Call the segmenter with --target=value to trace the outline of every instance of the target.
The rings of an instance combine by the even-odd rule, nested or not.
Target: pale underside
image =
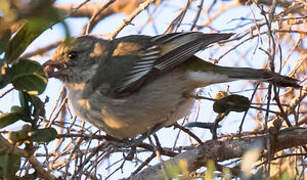
[[[87,121],[106,132],[108,134],[118,138],[123,138],[132,137],[149,131],[158,124],[163,126],[167,126],[172,124],[189,113],[193,105],[194,99],[187,97],[183,97],[188,93],[192,94],[195,88],[205,86],[213,83],[224,82],[229,80],[226,76],[212,73],[198,72],[186,72],[179,68],[164,75],[143,87],[137,92],[127,97],[119,99],[113,99],[102,95],[99,90],[94,93],[87,99],[81,99],[80,84],[65,84],[69,88],[71,104],[76,114],[82,119]],[[188,89],[185,87],[191,87]],[[91,109],[95,111],[90,111]]]

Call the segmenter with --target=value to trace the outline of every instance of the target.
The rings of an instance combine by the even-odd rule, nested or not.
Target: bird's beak
[[[43,65],[44,69],[44,71],[47,73],[48,77],[57,77],[61,75],[62,75],[62,70],[66,67],[64,67],[63,63],[57,61],[51,60],[46,61]]]

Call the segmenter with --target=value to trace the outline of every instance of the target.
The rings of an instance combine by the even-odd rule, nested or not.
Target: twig
[[[201,0],[199,5],[198,6],[198,10],[196,15],[194,19],[191,27],[190,30],[191,31],[194,29],[196,24],[199,19],[201,12],[203,8],[203,4],[204,0]]]
[[[0,134],[0,138],[1,144],[7,148],[9,152],[11,152],[20,156],[23,157],[27,158],[32,165],[35,170],[45,179],[55,180],[56,178],[51,174],[46,171],[41,164],[34,156],[29,154],[28,152],[17,147],[11,144],[1,135]]]
[[[152,160],[156,157],[156,153],[153,152],[151,155],[152,156],[150,156],[146,159],[145,160],[142,164],[138,166],[136,170],[132,173],[132,175],[136,174],[141,170],[147,165],[149,164],[151,160]]]
[[[62,40],[58,41],[54,43],[41,48],[39,48],[31,52],[25,54],[20,57],[22,58],[27,58],[38,55],[43,54],[52,49],[56,47],[60,44]]]
[[[217,18],[219,16],[224,12],[232,8],[239,6],[240,6],[242,5],[238,2],[240,1],[232,1],[234,2],[221,7],[218,11],[214,12],[216,13],[210,17],[209,18],[206,22],[203,23],[203,26],[209,26],[213,20]]]
[[[83,6],[89,2],[91,0],[85,0],[85,1],[81,3],[76,7],[71,9],[71,12],[67,15],[69,16],[75,13]]]
[[[175,152],[174,151],[163,148],[161,148],[160,151],[161,154],[166,156],[173,157],[179,154]],[[154,148],[150,145],[145,143],[142,143],[137,146],[147,150],[154,152]]]
[[[176,25],[176,29],[175,30],[176,32],[181,23],[187,11],[190,6],[191,2],[191,0],[188,0],[184,8],[182,8],[177,16],[170,24],[164,33],[165,34],[169,33],[174,32],[174,29]]]
[[[10,87],[9,89],[4,92],[0,94],[0,98],[2,98],[13,90],[14,90],[14,87]]]
[[[55,102],[55,105],[53,107],[53,109],[52,109],[50,114],[48,120],[50,120],[54,112],[55,111],[58,104],[61,98],[63,93],[64,93],[65,88],[63,85],[58,96]]]
[[[143,3],[139,5],[139,7],[135,10],[134,11],[130,16],[123,20],[122,24],[114,31],[109,35],[110,39],[114,39],[123,28],[127,25],[140,13],[149,6],[149,5],[155,1],[156,0],[148,0]]]
[[[95,154],[99,152],[99,150],[108,145],[108,143],[101,143],[103,144],[98,145],[93,152],[89,155],[87,157],[83,162],[82,165],[81,163],[77,169],[79,170],[75,171],[78,173],[74,175],[76,176],[84,171],[81,170],[84,168],[84,167],[90,160]]]
[[[193,133],[188,129],[185,128],[177,124],[174,124],[174,127],[178,128],[189,135],[190,136],[194,138],[199,144],[200,144],[204,143],[200,140],[202,139],[200,139]]]
[[[67,102],[68,98],[66,97],[65,97],[62,102],[58,110],[55,114],[55,115],[49,122],[46,127],[50,127],[54,121],[58,116],[60,113],[62,109],[65,105]]]
[[[85,33],[86,35],[90,33],[89,32],[93,27],[95,23],[96,25],[97,20],[96,19],[102,11],[103,11],[116,1],[117,0],[111,0],[104,5],[97,11],[95,13],[90,19],[87,25]]]
[[[239,133],[241,133],[243,128],[244,121],[247,115],[247,112],[249,111],[246,111],[243,116],[239,127]],[[259,86],[259,83],[257,83],[257,84],[250,99],[250,102],[252,102],[257,91]]]

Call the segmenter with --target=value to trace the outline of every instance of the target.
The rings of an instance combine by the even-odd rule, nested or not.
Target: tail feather
[[[302,87],[298,84],[298,80],[290,77],[281,75],[274,72],[262,69],[242,68],[227,67],[223,67],[219,66],[219,67],[221,73],[226,75],[231,79],[239,79],[256,80],[269,82],[273,83],[278,86],[283,87],[292,87],[297,88]]]
[[[262,81],[271,82],[278,86],[283,87],[292,87],[297,88],[301,87],[296,79],[286,76],[281,75],[274,72],[263,69],[242,68],[240,67],[227,67],[215,65],[211,63],[204,61],[194,55],[186,64],[185,68],[189,69],[191,73],[190,74],[192,79],[200,83],[199,85],[206,84],[218,83],[230,81],[243,79],[248,80],[257,80]],[[202,73],[202,76],[197,76]]]

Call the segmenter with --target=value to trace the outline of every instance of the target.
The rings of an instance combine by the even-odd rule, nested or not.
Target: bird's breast
[[[82,97],[82,91],[70,88],[70,100],[74,110],[79,117],[84,120],[103,130],[108,134],[122,139],[123,138],[132,137],[149,131],[158,124],[161,124],[165,126],[170,125],[189,113],[193,105],[193,99],[184,96],[185,93],[192,90],[187,89],[187,76],[182,72],[178,72],[174,71],[163,76],[144,86],[138,91],[124,98],[116,99],[104,96],[99,88],[89,96],[86,98]]]

